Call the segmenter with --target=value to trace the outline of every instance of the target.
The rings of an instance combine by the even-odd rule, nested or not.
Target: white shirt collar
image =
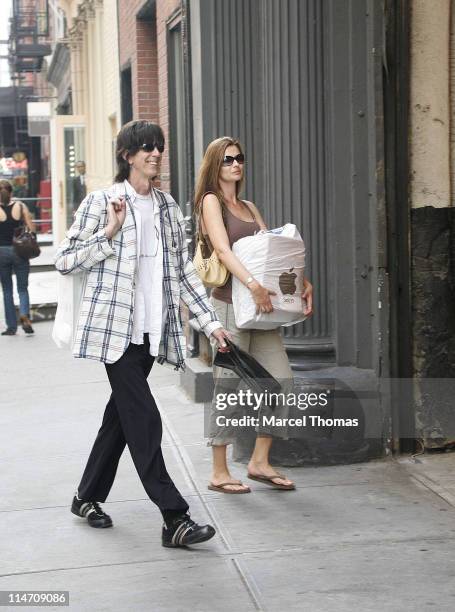
[[[113,197],[125,196],[125,193],[129,198],[133,205],[137,197],[137,193],[133,187],[128,181],[129,180],[125,180],[121,183],[115,183],[110,190],[109,190]],[[152,185],[151,191],[154,202],[154,211],[159,212],[160,207],[159,200],[156,195],[154,187]]]

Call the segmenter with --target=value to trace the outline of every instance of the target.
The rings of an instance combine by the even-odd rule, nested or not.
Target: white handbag
[[[84,272],[74,274],[58,275],[58,297],[57,308],[52,333],[52,339],[59,348],[71,348],[73,344],[84,286],[87,274]]]

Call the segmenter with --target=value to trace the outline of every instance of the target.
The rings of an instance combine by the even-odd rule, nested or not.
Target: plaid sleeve
[[[208,338],[214,330],[222,327],[214,309],[208,301],[205,288],[198,275],[189,256],[185,237],[186,231],[184,218],[180,208],[176,205],[176,221],[178,229],[179,243],[178,255],[180,263],[178,272],[179,274],[180,296],[182,300],[196,317],[199,325]]]
[[[112,241],[107,238],[104,229],[99,229],[101,215],[106,209],[107,200],[105,194],[98,192],[93,192],[84,199],[77,210],[74,222],[71,227],[66,233],[66,237],[59,246],[54,258],[54,263],[58,271],[65,275],[83,270],[88,271],[97,263],[102,261],[111,255],[115,254],[115,250],[112,245]]]

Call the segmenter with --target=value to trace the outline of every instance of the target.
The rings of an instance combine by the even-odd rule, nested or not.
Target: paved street
[[[69,505],[96,432],[109,391],[102,364],[72,359],[69,354],[56,348],[50,338],[51,322],[36,323],[36,337],[17,336],[0,339],[1,384],[0,438],[1,456],[0,505],[0,590],[69,590],[71,610],[139,612],[287,610],[304,611],[454,610],[455,602],[454,564],[455,518],[455,454],[418,458],[418,464],[407,458],[349,466],[285,469],[298,485],[297,492],[276,491],[252,482],[252,494],[242,496],[222,495],[207,490],[211,456],[202,436],[202,406],[191,403],[180,390],[174,370],[157,365],[150,378],[165,421],[164,451],[170,472],[191,506],[193,519],[214,524],[219,534],[212,540],[190,550],[171,550],[160,547],[160,514],[146,497],[127,451],[122,459],[114,487],[105,508],[114,520],[114,529],[95,530],[69,512]],[[245,477],[245,465],[235,464],[234,475]]]

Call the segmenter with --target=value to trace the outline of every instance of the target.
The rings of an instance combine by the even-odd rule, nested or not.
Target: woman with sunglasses
[[[244,179],[244,166],[245,158],[240,142],[229,137],[222,137],[211,142],[205,152],[195,189],[195,212],[204,234],[231,275],[225,286],[212,289],[211,301],[223,326],[230,333],[234,343],[254,357],[279,381],[292,381],[293,376],[279,330],[242,330],[236,327],[232,303],[232,275],[236,276],[251,292],[258,313],[268,313],[274,310],[269,296],[275,294],[252,277],[249,272],[232,251],[232,244],[243,237],[254,235],[257,231],[267,229],[264,220],[254,203],[238,198]],[[232,389],[232,373],[214,366],[215,387],[211,413],[209,443],[212,447],[213,457],[213,470],[209,489],[231,494],[241,494],[250,492],[249,487],[231,476],[226,457],[227,445],[235,441],[235,429],[216,425],[216,417],[220,414],[216,406],[216,398],[219,393]],[[289,490],[295,489],[294,483],[272,467],[268,459],[273,437],[287,437],[276,429],[268,433],[258,433],[253,452],[248,465],[248,477],[278,489]],[[307,302],[303,313],[309,316],[312,312],[312,285],[304,278],[304,291],[302,296]]]

